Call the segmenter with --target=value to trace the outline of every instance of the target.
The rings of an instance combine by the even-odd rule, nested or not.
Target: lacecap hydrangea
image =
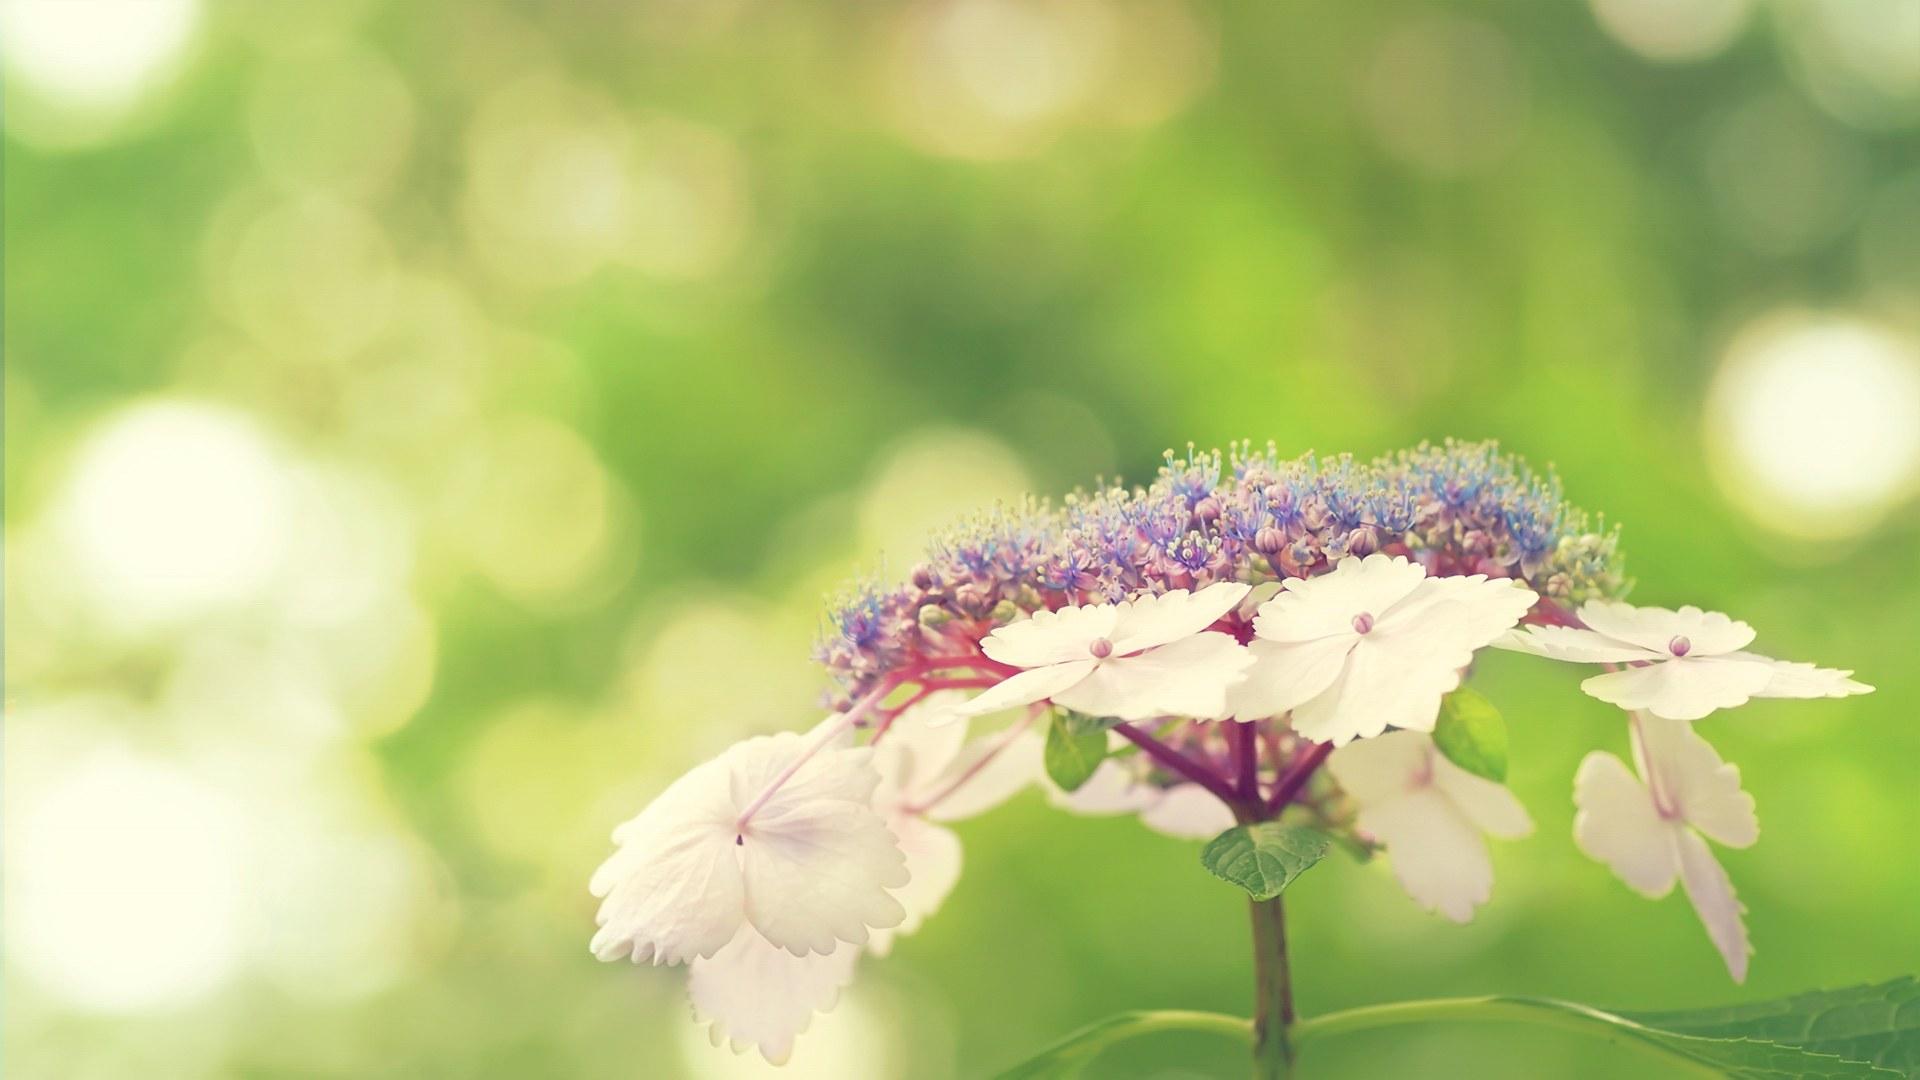
[[[1681,884],[1731,975],[1743,980],[1751,951],[1742,906],[1708,843],[1745,847],[1759,835],[1752,798],[1693,723],[1757,697],[1844,697],[1870,690],[1847,672],[1753,654],[1754,628],[1716,612],[1626,605],[1615,534],[1564,501],[1559,484],[1484,443],[1445,442],[1375,459],[1283,457],[1272,447],[1168,456],[1154,481],[991,511],[948,532],[903,581],[861,585],[834,608],[818,655],[832,678],[828,714],[809,732],[750,738],[688,773],[613,834],[618,847],[590,884],[602,901],[592,951],[601,958],[687,966],[690,1000],[715,1040],[783,1062],[813,1015],[831,1007],[865,955],[883,955],[937,910],[960,880],[962,841],[952,826],[1033,785],[1070,812],[1132,815],[1165,834],[1208,841],[1201,861],[1250,893],[1257,977],[1254,1040],[1258,1075],[1284,1073],[1294,1022],[1278,892],[1334,842],[1363,857],[1382,856],[1416,905],[1462,923],[1492,896],[1488,839],[1519,839],[1533,830],[1528,812],[1505,786],[1505,721],[1463,682],[1486,647],[1604,668],[1580,686],[1622,710],[1631,763],[1596,749],[1573,776],[1576,844],[1638,891],[1657,898]]]

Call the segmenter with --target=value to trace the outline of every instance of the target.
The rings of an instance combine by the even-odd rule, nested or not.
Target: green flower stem
[[[1448,1022],[1519,1022],[1554,1027],[1599,1038],[1636,1051],[1651,1060],[1656,1060],[1671,1069],[1682,1069],[1698,1076],[1724,1078],[1724,1071],[1683,1053],[1667,1050],[1626,1033],[1618,1019],[1608,1018],[1584,1007],[1557,1002],[1536,1002],[1513,998],[1478,997],[1423,1000],[1361,1007],[1310,1018],[1295,1025],[1290,1032],[1296,1044],[1380,1028],[1412,1024]]]
[[[1254,1080],[1279,1080],[1292,1075],[1294,1051],[1289,1032],[1295,1022],[1282,900],[1277,896],[1265,901],[1249,900],[1255,965],[1255,1005],[1253,1021]]]

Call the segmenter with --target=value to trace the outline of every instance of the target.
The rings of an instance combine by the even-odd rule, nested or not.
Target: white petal
[[[905,857],[883,819],[868,804],[877,779],[866,749],[819,753],[770,798],[748,825],[736,846],[745,882],[746,917],[768,940],[797,954],[832,952],[836,941],[864,943],[869,927],[897,926],[905,911],[886,891],[906,883]],[[861,791],[862,782],[866,790],[856,798],[832,797]]]
[[[1326,690],[1339,675],[1359,637],[1354,634],[1294,643],[1256,639],[1246,647],[1254,662],[1242,680],[1229,691],[1229,705],[1238,719],[1249,720],[1281,715]]]
[[[1431,732],[1443,696],[1459,685],[1461,674],[1476,650],[1499,638],[1535,601],[1534,593],[1508,583],[1477,578],[1427,578],[1378,619],[1371,632],[1358,638],[1342,676],[1326,691],[1294,709],[1293,725],[1304,737],[1340,745],[1353,738],[1374,736],[1388,726]]]
[[[672,964],[715,953],[730,941],[743,922],[743,879],[733,848],[731,823],[690,823],[680,833],[624,847],[603,866],[593,885],[605,896],[596,917],[600,927],[589,946],[598,958],[609,961],[631,954],[633,961]]]
[[[1584,757],[1576,774],[1574,836],[1577,845],[1588,856],[1605,863],[1631,888],[1653,899],[1668,894],[1679,869],[1674,835],[1679,827],[1659,817],[1649,791],[1616,756],[1596,751]]]
[[[1079,682],[1092,672],[1098,662],[1089,658],[1020,672],[994,685],[963,705],[955,707],[946,714],[957,718],[980,716],[1016,706],[1035,703],[1049,698]]]
[[[928,810],[926,816],[937,821],[959,821],[992,810],[1040,779],[1043,773],[1042,751],[1044,739],[1038,732],[1026,731],[1017,737],[956,789]],[[935,787],[943,791],[947,782],[969,769],[999,742],[999,735],[976,738],[966,746]]]
[[[1613,601],[1594,601],[1583,605],[1578,612],[1579,618],[1590,628],[1612,639],[1670,655],[1669,647],[1675,637],[1687,638],[1690,656],[1710,656],[1742,649],[1755,638],[1753,627],[1717,612],[1706,612],[1690,605],[1676,611],[1655,607],[1640,607]]]
[[[876,956],[887,956],[896,937],[913,933],[940,907],[957,883],[962,868],[962,848],[958,837],[950,830],[917,817],[897,816],[890,823],[906,856],[910,880],[894,894],[905,910],[905,918],[897,927],[874,930],[866,946]]]
[[[1310,578],[1285,580],[1284,591],[1262,606],[1254,626],[1258,637],[1273,641],[1302,642],[1335,635],[1354,635],[1353,618],[1363,612],[1376,617],[1409,595],[1426,577],[1424,568],[1403,557],[1390,557],[1377,553],[1362,559],[1348,558],[1337,565],[1333,571]]]
[[[985,654],[998,662],[1021,668],[1032,668],[1090,658],[1090,644],[1100,638],[1111,639],[1122,611],[1115,605],[1104,604],[1064,608],[1054,611],[1037,611],[1030,617],[993,630],[981,643]]]
[[[1221,582],[1191,594],[1183,589],[1156,596],[1148,596],[1118,605],[1120,613],[1111,641],[1115,655],[1124,655],[1181,640],[1204,631],[1236,607],[1251,589],[1245,584]]]
[[[1431,736],[1421,732],[1393,731],[1371,738],[1354,741],[1333,752],[1327,760],[1326,767],[1348,796],[1361,805],[1379,805],[1401,797],[1413,788],[1426,786],[1430,759],[1435,756]]]
[[[1162,797],[1160,790],[1140,779],[1127,761],[1108,757],[1098,765],[1093,773],[1082,785],[1069,793],[1047,780],[1048,802],[1070,812],[1090,816],[1104,816],[1138,812],[1156,803]]]
[[[934,790],[966,741],[969,725],[964,718],[954,723],[948,714],[965,700],[956,692],[948,691],[930,696],[898,716],[872,745],[873,763],[881,781],[875,802],[883,806],[925,798]],[[940,719],[942,723],[929,723],[929,718]]]
[[[786,781],[765,807],[770,811],[777,805],[792,805],[819,800],[842,800],[860,804],[869,802],[880,778],[872,763],[872,750],[865,747],[824,750],[813,755]],[[721,757],[727,768],[734,813],[742,811],[806,749],[810,739],[792,731],[756,737],[735,744]]]
[[[1587,678],[1580,686],[1589,695],[1631,711],[1644,710],[1668,719],[1689,720],[1700,719],[1717,710],[1742,705],[1771,680],[1771,670],[1764,664],[1718,659],[1675,658],[1639,667],[1632,667]]]
[[[601,960],[614,960],[630,954],[634,962],[679,963],[701,955],[712,955],[730,941],[743,921],[741,876],[731,839],[734,807],[729,795],[728,752],[681,777],[637,816],[613,832],[619,847],[594,874],[589,887],[594,896],[603,897],[591,949]]]
[[[1701,837],[1689,830],[1682,830],[1678,839],[1681,874],[1686,893],[1736,982],[1744,982],[1752,949],[1743,920],[1745,910],[1738,900],[1729,877]]]
[[[1358,827],[1385,845],[1388,862],[1408,894],[1423,907],[1462,924],[1471,920],[1474,908],[1489,899],[1493,880],[1492,866],[1484,840],[1460,812],[1442,794],[1431,788],[1420,788],[1388,802],[1362,808],[1357,820]]]
[[[1496,647],[1569,662],[1590,663],[1621,663],[1638,660],[1662,659],[1672,655],[1665,648],[1657,651],[1630,644],[1619,642],[1591,630],[1557,626],[1533,626],[1513,629],[1492,643]]]
[[[1738,766],[1724,763],[1713,747],[1686,722],[1641,715],[1635,719],[1632,730],[1637,753],[1662,797],[1679,812],[1680,816],[1709,837],[1729,846],[1743,848],[1752,845],[1759,835],[1753,797],[1741,790]]]
[[[1084,680],[1051,695],[1056,704],[1093,716],[1141,720],[1167,715],[1212,719],[1225,715],[1228,692],[1253,662],[1252,656],[1228,634],[1204,632],[1132,656],[1118,657],[1101,662]]]
[[[1773,698],[1838,698],[1873,692],[1874,688],[1851,678],[1853,671],[1818,667],[1812,664],[1777,660],[1742,651],[1727,654],[1726,659],[1760,662],[1769,665],[1772,675],[1765,687],[1753,696]]]
[[[1506,786],[1465,771],[1437,751],[1432,755],[1433,783],[1479,831],[1504,839],[1518,839],[1532,834],[1533,824],[1524,806]]]
[[[1198,784],[1184,783],[1166,789],[1160,799],[1141,813],[1141,821],[1152,830],[1177,838],[1209,840],[1237,824],[1233,814],[1221,800]]]
[[[815,1013],[831,1010],[841,991],[851,980],[860,950],[844,943],[829,955],[796,956],[769,943],[750,927],[743,927],[729,944],[709,958],[695,960],[689,969],[688,991],[696,1016],[710,1023],[715,1043],[754,1044],[771,1064],[783,1064],[790,1055],[795,1036],[806,1029]]]

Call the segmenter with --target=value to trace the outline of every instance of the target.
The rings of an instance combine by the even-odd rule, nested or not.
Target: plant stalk
[[[1253,1017],[1253,1080],[1282,1080],[1293,1074],[1294,1051],[1289,1032],[1295,1020],[1282,900],[1277,897],[1264,901],[1249,901],[1255,964],[1255,1005]]]

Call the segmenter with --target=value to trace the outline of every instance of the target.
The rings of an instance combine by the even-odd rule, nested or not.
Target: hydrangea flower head
[[[1706,841],[1744,847],[1757,837],[1752,799],[1689,722],[1756,697],[1843,697],[1869,690],[1849,673],[1750,654],[1753,628],[1719,613],[1625,605],[1615,540],[1563,500],[1557,480],[1536,475],[1490,445],[1447,442],[1363,462],[1350,456],[1281,458],[1273,448],[1170,455],[1151,484],[1077,492],[1057,504],[1031,500],[978,515],[940,538],[903,582],[863,584],[836,604],[819,655],[833,683],[830,714],[812,732],[750,738],[684,776],[614,834],[617,848],[590,883],[603,900],[592,948],[600,958],[688,965],[688,995],[715,1042],[783,1061],[814,1014],[832,1007],[866,953],[884,957],[942,907],[962,883],[964,822],[1037,783],[1053,805],[1077,814],[1134,815],[1147,827],[1177,838],[1242,842],[1241,830],[1306,825],[1360,850],[1379,849],[1415,905],[1461,923],[1493,896],[1488,837],[1517,841],[1533,830],[1528,812],[1504,786],[1505,738],[1472,731],[1456,693],[1485,646],[1610,667],[1582,684],[1591,696],[1629,710],[1635,770],[1603,751],[1587,755],[1575,777],[1576,843],[1645,895],[1664,895],[1681,882],[1735,978],[1744,977],[1751,948],[1735,890]]]

